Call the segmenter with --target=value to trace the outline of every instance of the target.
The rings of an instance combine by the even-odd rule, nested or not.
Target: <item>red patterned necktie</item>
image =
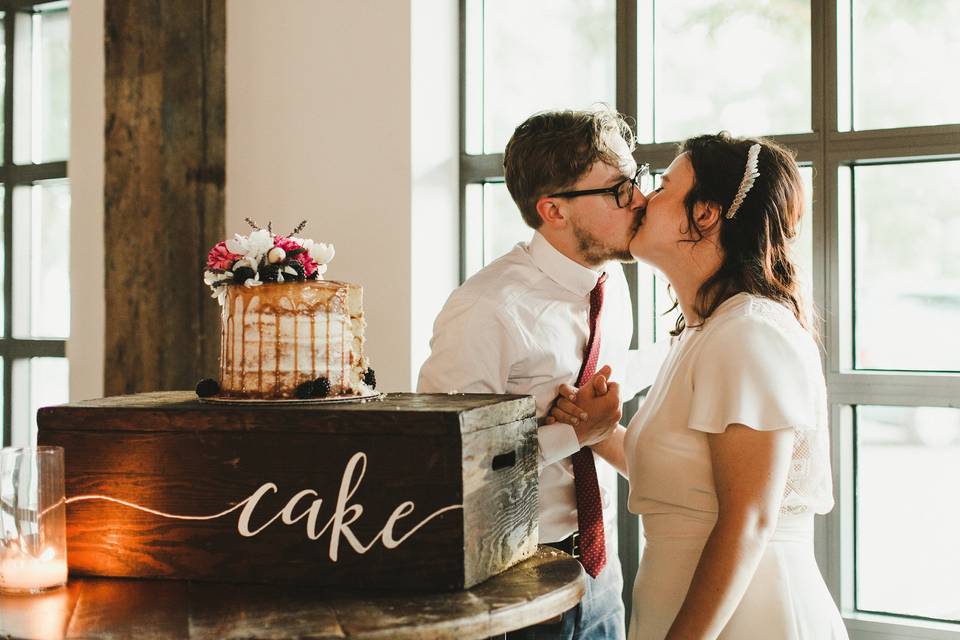
[[[595,579],[606,565],[605,535],[603,521],[602,505],[595,463],[592,451],[589,447],[584,447],[572,456],[577,504],[579,536],[580,560],[585,569]],[[584,359],[577,381],[578,388],[584,386],[596,372],[601,341],[599,319],[603,303],[603,290],[607,275],[603,273],[590,293],[589,336],[585,351]]]

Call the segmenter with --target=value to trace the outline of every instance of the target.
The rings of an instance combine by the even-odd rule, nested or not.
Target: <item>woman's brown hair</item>
[[[734,295],[744,292],[774,300],[788,306],[802,326],[810,330],[790,243],[797,235],[804,208],[804,188],[793,152],[769,140],[731,137],[726,131],[715,135],[696,136],[681,143],[679,153],[688,155],[694,171],[694,184],[684,199],[688,225],[694,242],[701,241],[704,232],[695,221],[694,207],[698,203],[714,202],[721,206],[719,241],[724,256],[720,267],[700,287],[693,305],[702,322],[711,316],[720,304]],[[744,174],[749,148],[755,144],[761,145],[758,161],[759,174],[733,218],[726,217]],[[679,335],[687,324],[682,315],[671,335]]]

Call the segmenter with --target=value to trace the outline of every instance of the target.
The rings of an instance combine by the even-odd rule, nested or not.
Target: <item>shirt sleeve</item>
[[[500,313],[483,302],[451,298],[436,319],[430,346],[432,352],[421,368],[417,388],[419,393],[506,393],[513,356],[516,352],[512,344],[510,331]]]
[[[421,368],[416,390],[421,393],[507,393],[512,363],[521,351],[516,336],[518,328],[510,323],[500,312],[483,302],[450,299],[435,321],[430,355]],[[562,423],[538,426],[538,465],[540,469],[568,457],[581,448],[573,426]]]
[[[548,425],[542,425],[538,427],[538,450],[539,456],[538,465],[540,469],[547,465],[555,463],[576,453],[581,447],[575,431],[571,425],[563,423],[556,423]]]
[[[723,433],[729,424],[741,424],[756,430],[773,430],[787,428],[802,430],[817,428],[816,375],[811,369],[809,355],[804,352],[808,345],[782,327],[762,319],[746,316],[741,318],[733,318],[707,336],[693,366],[691,411],[688,425],[690,429],[710,433]]]

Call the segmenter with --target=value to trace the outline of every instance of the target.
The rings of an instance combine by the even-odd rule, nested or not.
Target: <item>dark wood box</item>
[[[301,405],[227,405],[199,402],[193,392],[158,392],[85,401],[39,410],[39,444],[64,446],[68,508],[68,562],[73,573],[92,575],[290,583],[367,588],[458,589],[470,587],[535,553],[537,540],[538,489],[535,406],[531,397],[476,394],[390,394],[378,401]]]

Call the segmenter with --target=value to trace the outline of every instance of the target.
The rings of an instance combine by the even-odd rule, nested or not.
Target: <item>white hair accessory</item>
[[[755,143],[748,149],[747,159],[744,174],[736,194],[728,210],[725,215],[726,219],[732,219],[742,204],[746,196],[752,187],[756,178],[759,177],[758,160],[761,144]]]

